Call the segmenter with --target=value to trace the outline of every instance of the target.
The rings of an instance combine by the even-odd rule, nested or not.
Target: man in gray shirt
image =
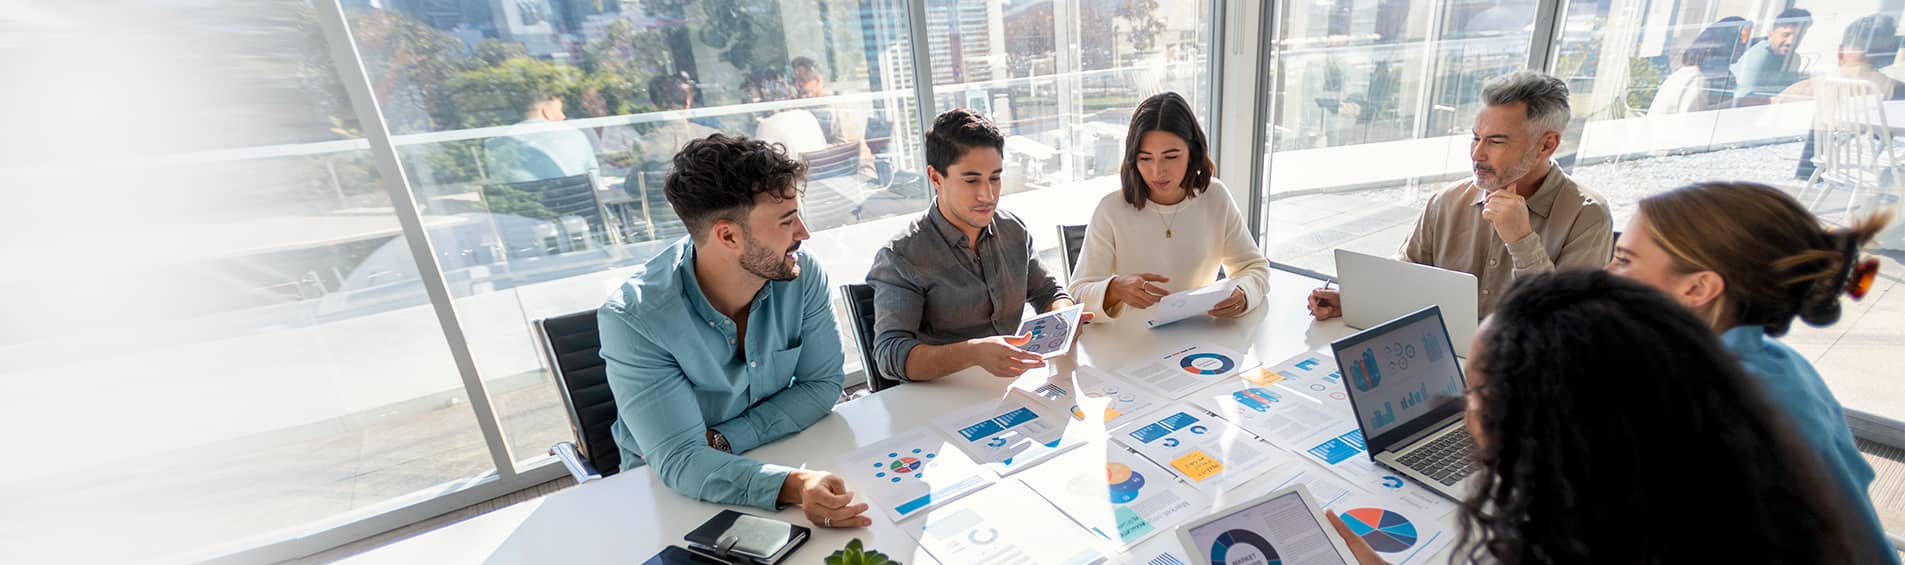
[[[1014,377],[1044,364],[1039,356],[1022,350],[1026,337],[1009,335],[1017,330],[1025,303],[1042,313],[1074,304],[1057,281],[1036,259],[1028,229],[1019,218],[996,208],[1000,195],[1004,139],[991,121],[968,109],[954,109],[939,116],[926,137],[927,175],[935,190],[934,205],[878,252],[867,278],[874,290],[875,332],[874,355],[881,377],[896,382],[933,380],[975,365],[999,377]]]

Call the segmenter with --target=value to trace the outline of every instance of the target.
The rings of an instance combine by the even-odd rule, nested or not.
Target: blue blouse
[[[1843,408],[1810,363],[1793,349],[1767,336],[1762,326],[1739,326],[1721,334],[1721,341],[1737,355],[1748,373],[1757,379],[1771,403],[1783,408],[1804,443],[1817,453],[1826,472],[1850,501],[1850,507],[1867,523],[1869,533],[1881,547],[1881,553],[1889,563],[1898,564],[1897,554],[1885,537],[1883,527],[1871,503],[1869,488],[1876,474],[1858,449],[1847,423]]]

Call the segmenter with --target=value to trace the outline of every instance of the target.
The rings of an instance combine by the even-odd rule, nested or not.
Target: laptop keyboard
[[[1444,435],[1401,456],[1396,460],[1403,465],[1447,486],[1452,486],[1465,478],[1477,468],[1472,456],[1476,446],[1466,428],[1458,427],[1452,432]]]

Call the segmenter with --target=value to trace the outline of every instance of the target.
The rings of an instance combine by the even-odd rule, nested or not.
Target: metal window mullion
[[[1434,111],[1434,102],[1436,69],[1439,65],[1439,57],[1440,42],[1447,12],[1444,5],[1447,0],[1437,0],[1429,3],[1431,11],[1427,19],[1428,25],[1422,44],[1424,58],[1418,74],[1418,83],[1416,103],[1417,112],[1412,127],[1412,139],[1423,139],[1429,137],[1427,130]],[[1411,198],[1413,198],[1416,184],[1413,178],[1408,184]],[[1407,54],[1406,46],[1402,51],[1405,66]]]
[[[1568,0],[1537,0],[1537,10],[1528,51],[1527,68],[1554,75],[1554,65],[1558,56],[1558,46],[1557,41],[1561,33]]]
[[[915,131],[922,136],[930,130],[936,113],[932,65],[927,27],[927,15],[926,0],[907,0],[908,15],[909,41],[912,59],[912,66],[918,123]],[[920,158],[919,162],[924,164],[924,143],[919,144]]]
[[[1074,128],[1082,111],[1082,46],[1080,24],[1081,11],[1078,0],[1058,0],[1053,3],[1053,31],[1056,65],[1052,86],[1054,90],[1058,116],[1060,172],[1067,180],[1077,180],[1082,177],[1074,150],[1077,134]],[[1035,94],[1038,85],[1034,81],[1029,85]],[[1106,32],[1115,36],[1115,22],[1112,30]],[[1116,38],[1112,40],[1115,49]]]
[[[1222,128],[1223,74],[1225,27],[1224,22],[1228,7],[1228,0],[1210,0],[1207,4],[1209,37],[1206,43],[1207,62],[1206,69],[1206,108],[1204,118],[1209,156],[1221,164],[1223,155]],[[1255,238],[1255,212],[1251,213],[1249,224]]]
[[[466,336],[461,327],[446,281],[421,221],[421,213],[409,187],[409,182],[392,142],[391,136],[373,92],[365,66],[348,26],[341,0],[315,2],[322,29],[341,83],[345,88],[364,135],[376,160],[378,173],[384,184],[441,328],[500,479],[509,482],[517,473],[485,386],[475,365]]]
[[[1267,239],[1263,224],[1265,217],[1263,209],[1267,204],[1271,185],[1269,175],[1273,174],[1271,162],[1273,157],[1270,137],[1272,112],[1276,102],[1275,97],[1276,80],[1274,67],[1279,56],[1275,34],[1276,14],[1286,2],[1271,1],[1261,4],[1256,36],[1262,45],[1258,49],[1251,128],[1251,143],[1248,149],[1250,161],[1250,182],[1253,187],[1250,191],[1247,222],[1258,242],[1260,250],[1268,256]]]

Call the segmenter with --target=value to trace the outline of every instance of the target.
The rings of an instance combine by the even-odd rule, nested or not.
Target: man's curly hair
[[[755,139],[716,133],[690,142],[674,156],[672,167],[665,179],[664,189],[667,200],[695,238],[701,239],[716,220],[724,219],[745,225],[744,218],[754,203],[755,195],[765,193],[781,199],[797,198],[802,190],[802,182],[807,172],[806,164],[788,156],[782,146]]]

